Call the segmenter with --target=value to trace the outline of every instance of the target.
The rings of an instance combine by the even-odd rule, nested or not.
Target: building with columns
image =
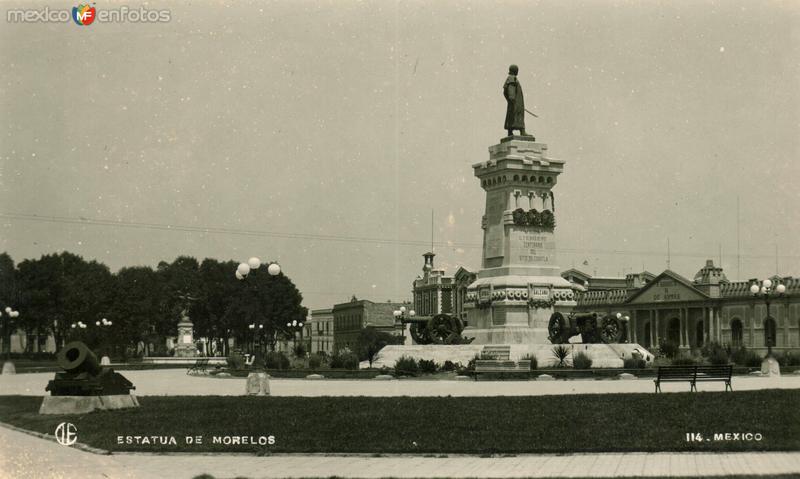
[[[649,348],[658,346],[662,340],[674,342],[686,350],[697,348],[710,341],[737,347],[743,346],[761,353],[766,353],[768,338],[775,337],[773,351],[800,350],[800,279],[791,277],[772,277],[773,283],[783,284],[786,289],[784,294],[772,298],[769,315],[763,298],[754,297],[749,288],[758,280],[729,282],[722,271],[709,259],[691,281],[668,269],[651,280],[616,289],[588,291],[578,294],[576,311],[618,312],[629,316],[630,340]]]
[[[418,316],[432,316],[438,314],[453,314],[453,276],[445,276],[445,271],[434,267],[434,253],[430,252],[424,254],[423,275],[413,281],[413,308]]]

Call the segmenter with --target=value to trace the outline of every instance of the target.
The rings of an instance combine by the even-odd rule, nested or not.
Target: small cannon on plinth
[[[423,317],[398,319],[398,321],[404,324],[410,324],[410,334],[415,343],[423,345],[428,344],[441,344],[448,345],[469,344],[475,339],[460,336],[464,329],[463,323],[459,318],[444,314],[438,314],[428,318]]]
[[[138,407],[138,402],[131,392],[135,388],[129,380],[107,366],[101,366],[95,354],[83,342],[75,341],[64,346],[57,354],[57,363],[65,371],[56,373],[54,379],[48,382],[45,390],[50,392],[51,396],[45,396],[39,414],[65,414],[90,412],[96,409],[115,409],[129,407]]]
[[[580,334],[583,342],[591,344],[602,343],[608,344],[613,343],[619,343],[626,339],[626,324],[616,315],[611,314],[603,315],[594,312],[586,313],[570,313],[565,317],[561,312],[556,312],[551,315],[548,326],[549,340],[554,344],[561,344],[568,343],[570,338]]]

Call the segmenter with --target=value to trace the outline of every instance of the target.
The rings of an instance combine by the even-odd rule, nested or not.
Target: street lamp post
[[[751,285],[750,290],[754,298],[763,298],[766,308],[766,317],[764,320],[765,340],[768,350],[767,355],[762,363],[762,373],[769,375],[780,375],[779,363],[772,357],[772,347],[776,344],[777,328],[775,322],[770,313],[770,306],[772,298],[784,296],[786,288],[782,283],[775,284],[769,279],[765,279],[759,283],[756,282]]]
[[[235,272],[235,277],[241,281],[246,280],[251,271],[258,270],[262,265],[261,260],[257,257],[251,257],[245,262],[239,264]],[[278,276],[281,272],[281,266],[276,262],[272,262],[267,265],[267,273],[271,276]],[[254,333],[258,329],[259,333],[259,337],[263,334],[264,324],[252,323],[247,327]]]
[[[407,310],[405,306],[401,306],[398,310],[393,311],[393,316],[394,314],[396,324],[401,326],[401,334],[403,338],[405,338],[406,320],[415,317],[416,313],[413,309]]]
[[[5,347],[7,348],[6,355],[6,360],[3,365],[2,374],[15,374],[15,367],[13,363],[10,359],[11,347],[11,333],[10,329],[12,317],[13,318],[19,317],[19,311],[14,310],[10,307],[4,308],[5,316],[0,311],[0,318],[3,322],[3,342],[9,342]]]

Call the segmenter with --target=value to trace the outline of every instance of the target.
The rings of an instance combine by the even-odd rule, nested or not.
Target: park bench
[[[187,370],[187,374],[194,372],[205,372],[207,368],[209,362],[209,358],[201,358],[196,360],[195,364]]]
[[[731,380],[733,365],[688,365],[686,366],[663,366],[658,368],[657,376],[654,380],[656,392],[661,392],[660,382],[688,382],[691,384],[690,391],[697,391],[696,382],[725,381],[726,391],[730,389],[732,392]]]

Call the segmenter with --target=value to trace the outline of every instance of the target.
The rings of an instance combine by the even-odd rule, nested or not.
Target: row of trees
[[[237,263],[207,258],[200,263],[194,257],[182,256],[169,263],[161,261],[155,269],[148,266],[125,267],[113,274],[106,265],[67,252],[22,261],[17,266],[7,253],[0,254],[0,312],[7,306],[21,312],[17,318],[10,318],[6,313],[0,318],[6,349],[12,331],[21,330],[29,336],[53,335],[58,348],[70,339],[81,339],[93,347],[109,347],[111,353],[125,355],[139,350],[144,344],[144,354],[164,354],[165,337],[175,336],[182,311],[186,308],[193,323],[195,336],[221,342],[227,356],[228,338],[235,338],[239,344],[253,339],[249,324],[263,325],[258,335],[272,351],[279,339],[293,337],[294,331],[285,324],[294,320],[305,321],[307,309],[302,306],[302,296],[291,280],[282,273],[272,276],[267,273],[267,265],[263,265],[242,281],[235,278]],[[112,322],[111,326],[96,326],[104,317]],[[86,324],[86,328],[72,328],[79,321]],[[157,350],[150,350],[150,344],[157,345]],[[31,350],[33,344],[29,342],[26,347]]]

